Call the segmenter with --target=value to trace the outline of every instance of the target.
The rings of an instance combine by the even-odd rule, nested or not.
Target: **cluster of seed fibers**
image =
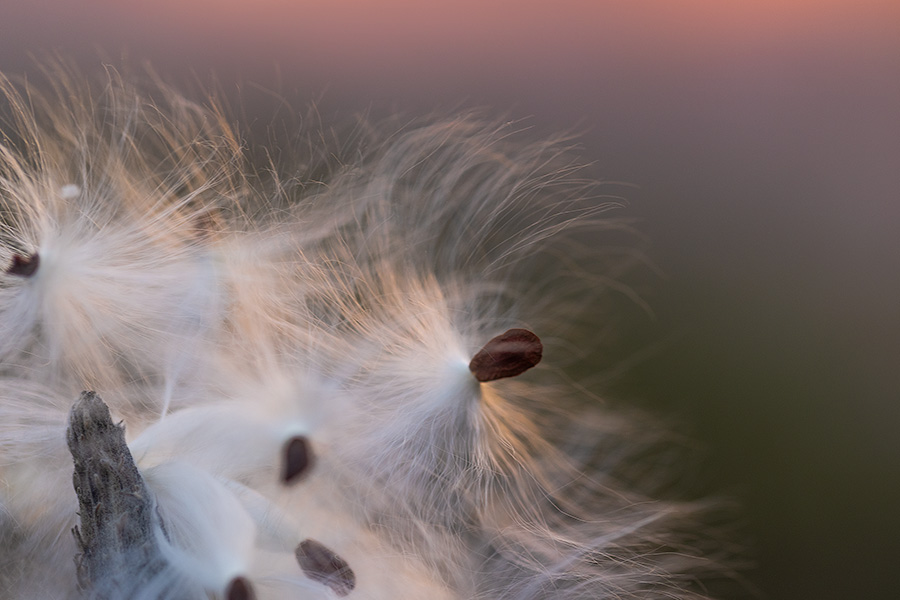
[[[601,327],[606,261],[590,247],[620,225],[603,214],[609,208],[557,142],[522,143],[513,124],[492,125],[472,116],[353,128],[350,143],[334,145],[323,134],[266,163],[238,137],[214,102],[195,104],[160,84],[140,86],[108,72],[99,86],[52,69],[44,93],[6,80],[0,167],[0,597],[7,599],[430,599],[674,599],[706,597],[691,584],[710,564],[684,530],[694,506],[656,501],[622,484],[616,473],[643,446],[642,425],[605,408],[563,369],[581,342]],[[123,490],[83,465],[72,480],[74,452],[106,452],[82,431],[75,401],[110,415],[127,448],[119,462],[100,457],[97,469],[132,482]],[[118,538],[112,547],[90,546],[89,532],[106,527]],[[117,512],[108,497],[123,497],[138,508]]]

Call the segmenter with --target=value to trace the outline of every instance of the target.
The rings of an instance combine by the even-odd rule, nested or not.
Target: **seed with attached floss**
[[[524,329],[511,329],[492,339],[472,358],[469,368],[479,382],[488,382],[503,378],[516,376],[526,371],[539,363],[542,357],[542,343],[536,334]]]
[[[246,578],[238,576],[232,579],[227,588],[225,596],[226,600],[254,600],[255,596],[250,582]]]
[[[288,485],[298,482],[309,471],[312,466],[313,460],[313,454],[308,439],[303,436],[296,436],[287,441],[284,446],[283,453],[283,461],[281,479],[282,483]]]
[[[19,254],[14,254],[11,264],[6,271],[7,274],[23,277],[30,277],[34,275],[39,267],[40,261],[39,254],[36,252],[25,257]]]
[[[333,592],[339,596],[346,596],[355,588],[356,584],[355,574],[346,561],[321,543],[311,539],[307,539],[300,543],[295,550],[295,555],[299,565],[308,577],[331,588]]]

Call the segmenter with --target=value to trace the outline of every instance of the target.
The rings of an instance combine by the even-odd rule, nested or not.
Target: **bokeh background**
[[[90,68],[99,66],[98,56],[148,58],[164,76],[203,78],[213,69],[225,91],[252,82],[293,92],[298,100],[317,100],[328,115],[351,115],[355,110],[418,113],[480,105],[525,123],[539,135],[562,130],[579,132],[584,157],[593,162],[594,174],[612,182],[629,203],[621,214],[632,217],[650,242],[645,251],[662,273],[641,290],[652,312],[624,311],[628,336],[610,350],[609,393],[678,419],[704,444],[709,485],[736,495],[744,503],[747,536],[758,566],[749,577],[765,599],[896,599],[900,558],[900,3],[895,0],[545,0],[318,0],[156,0],[6,0],[0,4],[0,69],[16,74],[34,69],[28,55],[54,49]]]

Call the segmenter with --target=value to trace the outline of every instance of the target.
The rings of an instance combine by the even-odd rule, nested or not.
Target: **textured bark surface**
[[[70,412],[67,442],[74,461],[73,483],[79,501],[80,527],[76,526],[73,532],[81,552],[76,561],[79,583],[92,599],[118,599],[141,585],[141,581],[163,570],[166,566],[153,533],[153,500],[143,481],[125,442],[124,427],[113,423],[108,407],[95,392],[83,392]]]

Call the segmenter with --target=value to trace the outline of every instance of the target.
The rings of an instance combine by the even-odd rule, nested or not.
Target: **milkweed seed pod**
[[[230,600],[279,598],[458,599],[706,598],[694,580],[719,569],[691,524],[704,504],[655,501],[621,475],[656,437],[647,423],[601,404],[568,368],[573,351],[603,325],[603,298],[621,265],[594,245],[623,226],[607,214],[616,204],[603,198],[560,142],[524,143],[514,126],[470,116],[356,128],[352,145],[262,164],[215,104],[194,103],[160,83],[140,85],[110,72],[99,87],[62,68],[50,68],[46,92],[5,80],[4,138],[0,150],[0,490],[0,594],[4,598],[216,598]]]

